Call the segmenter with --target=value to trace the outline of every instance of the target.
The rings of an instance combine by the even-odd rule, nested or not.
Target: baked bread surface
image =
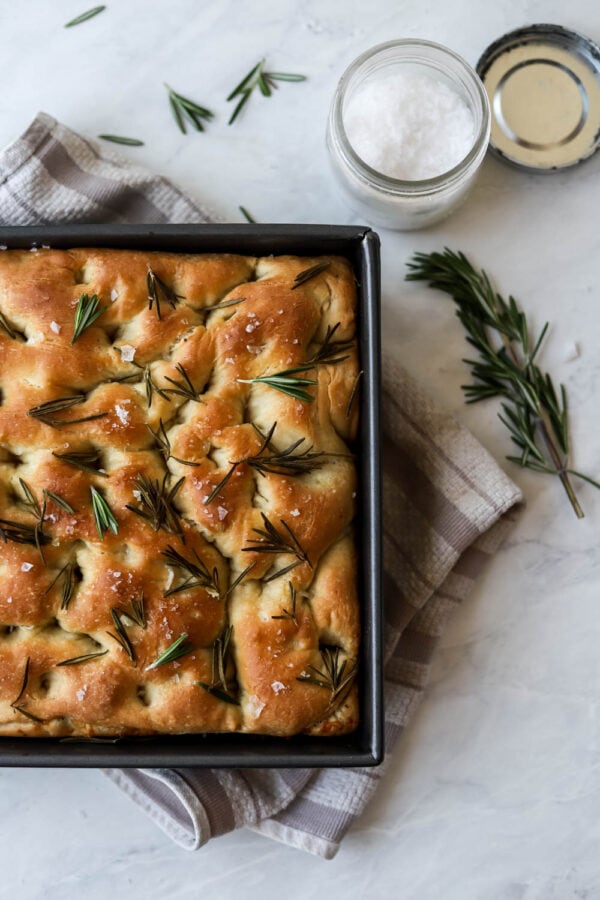
[[[358,725],[356,673],[359,633],[356,548],[353,532],[357,485],[353,448],[358,416],[355,282],[349,262],[339,257],[250,257],[220,254],[174,254],[99,249],[1,251],[0,255],[0,734],[93,736],[236,731],[283,735],[346,733]],[[83,294],[97,297],[102,314],[73,341],[76,310]],[[280,378],[301,393],[299,398],[255,379],[301,368]],[[105,504],[113,518],[113,528],[97,520],[92,503]]]

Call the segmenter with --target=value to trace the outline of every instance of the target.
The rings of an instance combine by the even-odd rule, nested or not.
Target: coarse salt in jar
[[[375,46],[354,61],[342,76],[334,97],[328,122],[327,143],[335,175],[350,207],[370,223],[394,229],[409,230],[427,227],[443,219],[462,201],[473,184],[487,149],[490,131],[490,112],[487,94],[476,72],[458,55],[441,45],[421,40],[399,40]]]

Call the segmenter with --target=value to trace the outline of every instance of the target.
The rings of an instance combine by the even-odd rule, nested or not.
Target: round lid
[[[490,147],[501,158],[520,167],[538,171],[553,171],[574,165],[592,155],[600,144],[600,48],[587,37],[559,26],[544,24],[521,28],[504,36],[488,47],[475,67],[487,90],[492,112]]]

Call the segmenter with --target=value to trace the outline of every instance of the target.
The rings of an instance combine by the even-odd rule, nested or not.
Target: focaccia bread
[[[353,446],[358,420],[355,280],[349,263],[340,257],[251,257],[223,254],[185,254],[89,249],[0,252],[0,735],[91,736],[234,731],[281,735],[347,733],[358,723],[356,674],[359,634],[356,549],[353,531],[357,486]]]

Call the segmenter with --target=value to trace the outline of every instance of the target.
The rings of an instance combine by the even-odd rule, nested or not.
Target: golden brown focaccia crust
[[[224,732],[341,734],[355,729],[358,719],[355,673],[359,635],[356,550],[353,535],[357,480],[351,449],[356,433],[358,371],[354,276],[344,258],[250,257],[221,254],[196,255],[89,249],[0,252],[0,734],[28,736]],[[104,310],[73,342],[76,310],[95,296]],[[301,369],[279,379],[286,392],[256,378]]]

